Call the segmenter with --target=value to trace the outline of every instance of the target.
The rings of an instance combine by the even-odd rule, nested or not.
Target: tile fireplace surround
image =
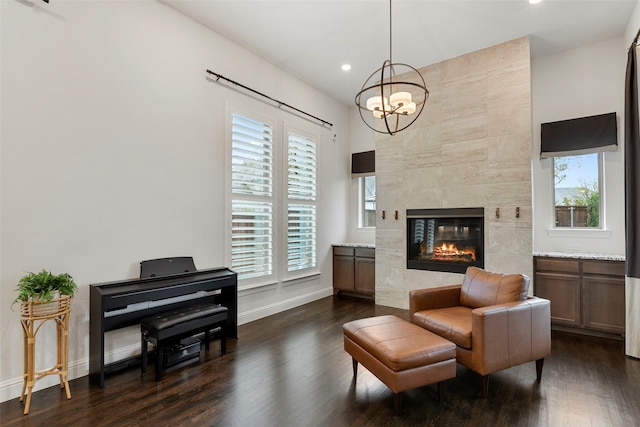
[[[531,146],[532,140],[530,55],[528,38],[521,38],[420,69],[430,91],[430,98],[420,118],[408,129],[392,137],[380,134],[376,138],[376,169],[378,217],[376,227],[376,304],[408,309],[408,292],[413,289],[460,283],[463,274],[406,269],[406,209],[484,207],[484,227],[485,269],[505,273],[519,272],[532,276],[532,227]],[[381,210],[400,213],[397,220],[392,214],[381,220]]]

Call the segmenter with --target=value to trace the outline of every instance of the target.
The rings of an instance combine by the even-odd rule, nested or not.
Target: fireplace
[[[455,208],[451,209],[407,209],[407,268],[458,273],[464,273],[469,266],[484,268],[484,208]]]

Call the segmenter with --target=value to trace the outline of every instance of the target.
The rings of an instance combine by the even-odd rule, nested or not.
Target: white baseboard
[[[18,377],[0,383],[0,403],[14,398],[19,398],[22,390],[23,382],[23,377]],[[88,374],[88,358],[76,361],[70,362],[68,368],[68,380],[70,380],[84,376]],[[44,389],[54,386],[59,386],[60,380],[58,375],[49,375],[37,381],[34,386],[32,393]],[[73,397],[73,389],[70,387],[71,396]]]
[[[333,288],[326,288],[318,291],[285,300],[242,313],[238,314],[238,325],[247,323],[300,306],[331,295],[333,292]],[[0,403],[15,398],[19,398],[22,389],[23,381],[23,377],[21,376],[16,378],[4,381],[0,385]],[[140,346],[137,344],[124,347],[105,353],[105,362],[110,363],[137,355],[140,351]],[[71,380],[88,375],[88,370],[89,363],[88,358],[78,360],[69,362],[69,372],[68,379]],[[34,384],[33,392],[54,386],[59,386],[59,377],[56,375],[51,375],[41,379]],[[73,399],[73,388],[71,387],[70,391]]]
[[[241,313],[238,316],[238,324],[241,325],[247,323],[275,314],[306,304],[331,295],[333,294],[333,288],[327,288],[297,297],[281,301]]]
[[[22,390],[23,382],[23,376],[12,379],[0,383],[0,403],[14,398],[19,398]],[[110,363],[128,358],[140,353],[140,349],[139,344],[124,347],[105,353],[105,362]],[[87,357],[79,360],[69,362],[68,371],[68,381],[88,375],[89,371],[89,361]],[[49,375],[37,381],[34,386],[32,393],[44,389],[55,386],[59,386],[59,375]],[[70,387],[71,395],[73,399],[73,387]]]

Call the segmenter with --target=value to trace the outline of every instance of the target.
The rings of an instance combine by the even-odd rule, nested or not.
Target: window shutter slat
[[[239,280],[269,275],[273,273],[273,135],[271,126],[233,113],[232,118],[232,142],[231,165],[232,186],[231,268],[238,273]],[[242,199],[237,198],[236,195],[242,195]]]
[[[288,141],[288,192],[287,233],[287,267],[289,272],[317,266],[316,241],[316,207],[317,179],[316,175],[317,163],[317,153],[315,141],[295,134],[289,134]]]

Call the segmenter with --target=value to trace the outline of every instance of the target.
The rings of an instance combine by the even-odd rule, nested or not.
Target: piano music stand
[[[140,278],[153,277],[162,276],[187,272],[195,272],[196,270],[194,262],[192,257],[173,257],[171,258],[164,258],[149,260],[147,260],[140,262]]]

